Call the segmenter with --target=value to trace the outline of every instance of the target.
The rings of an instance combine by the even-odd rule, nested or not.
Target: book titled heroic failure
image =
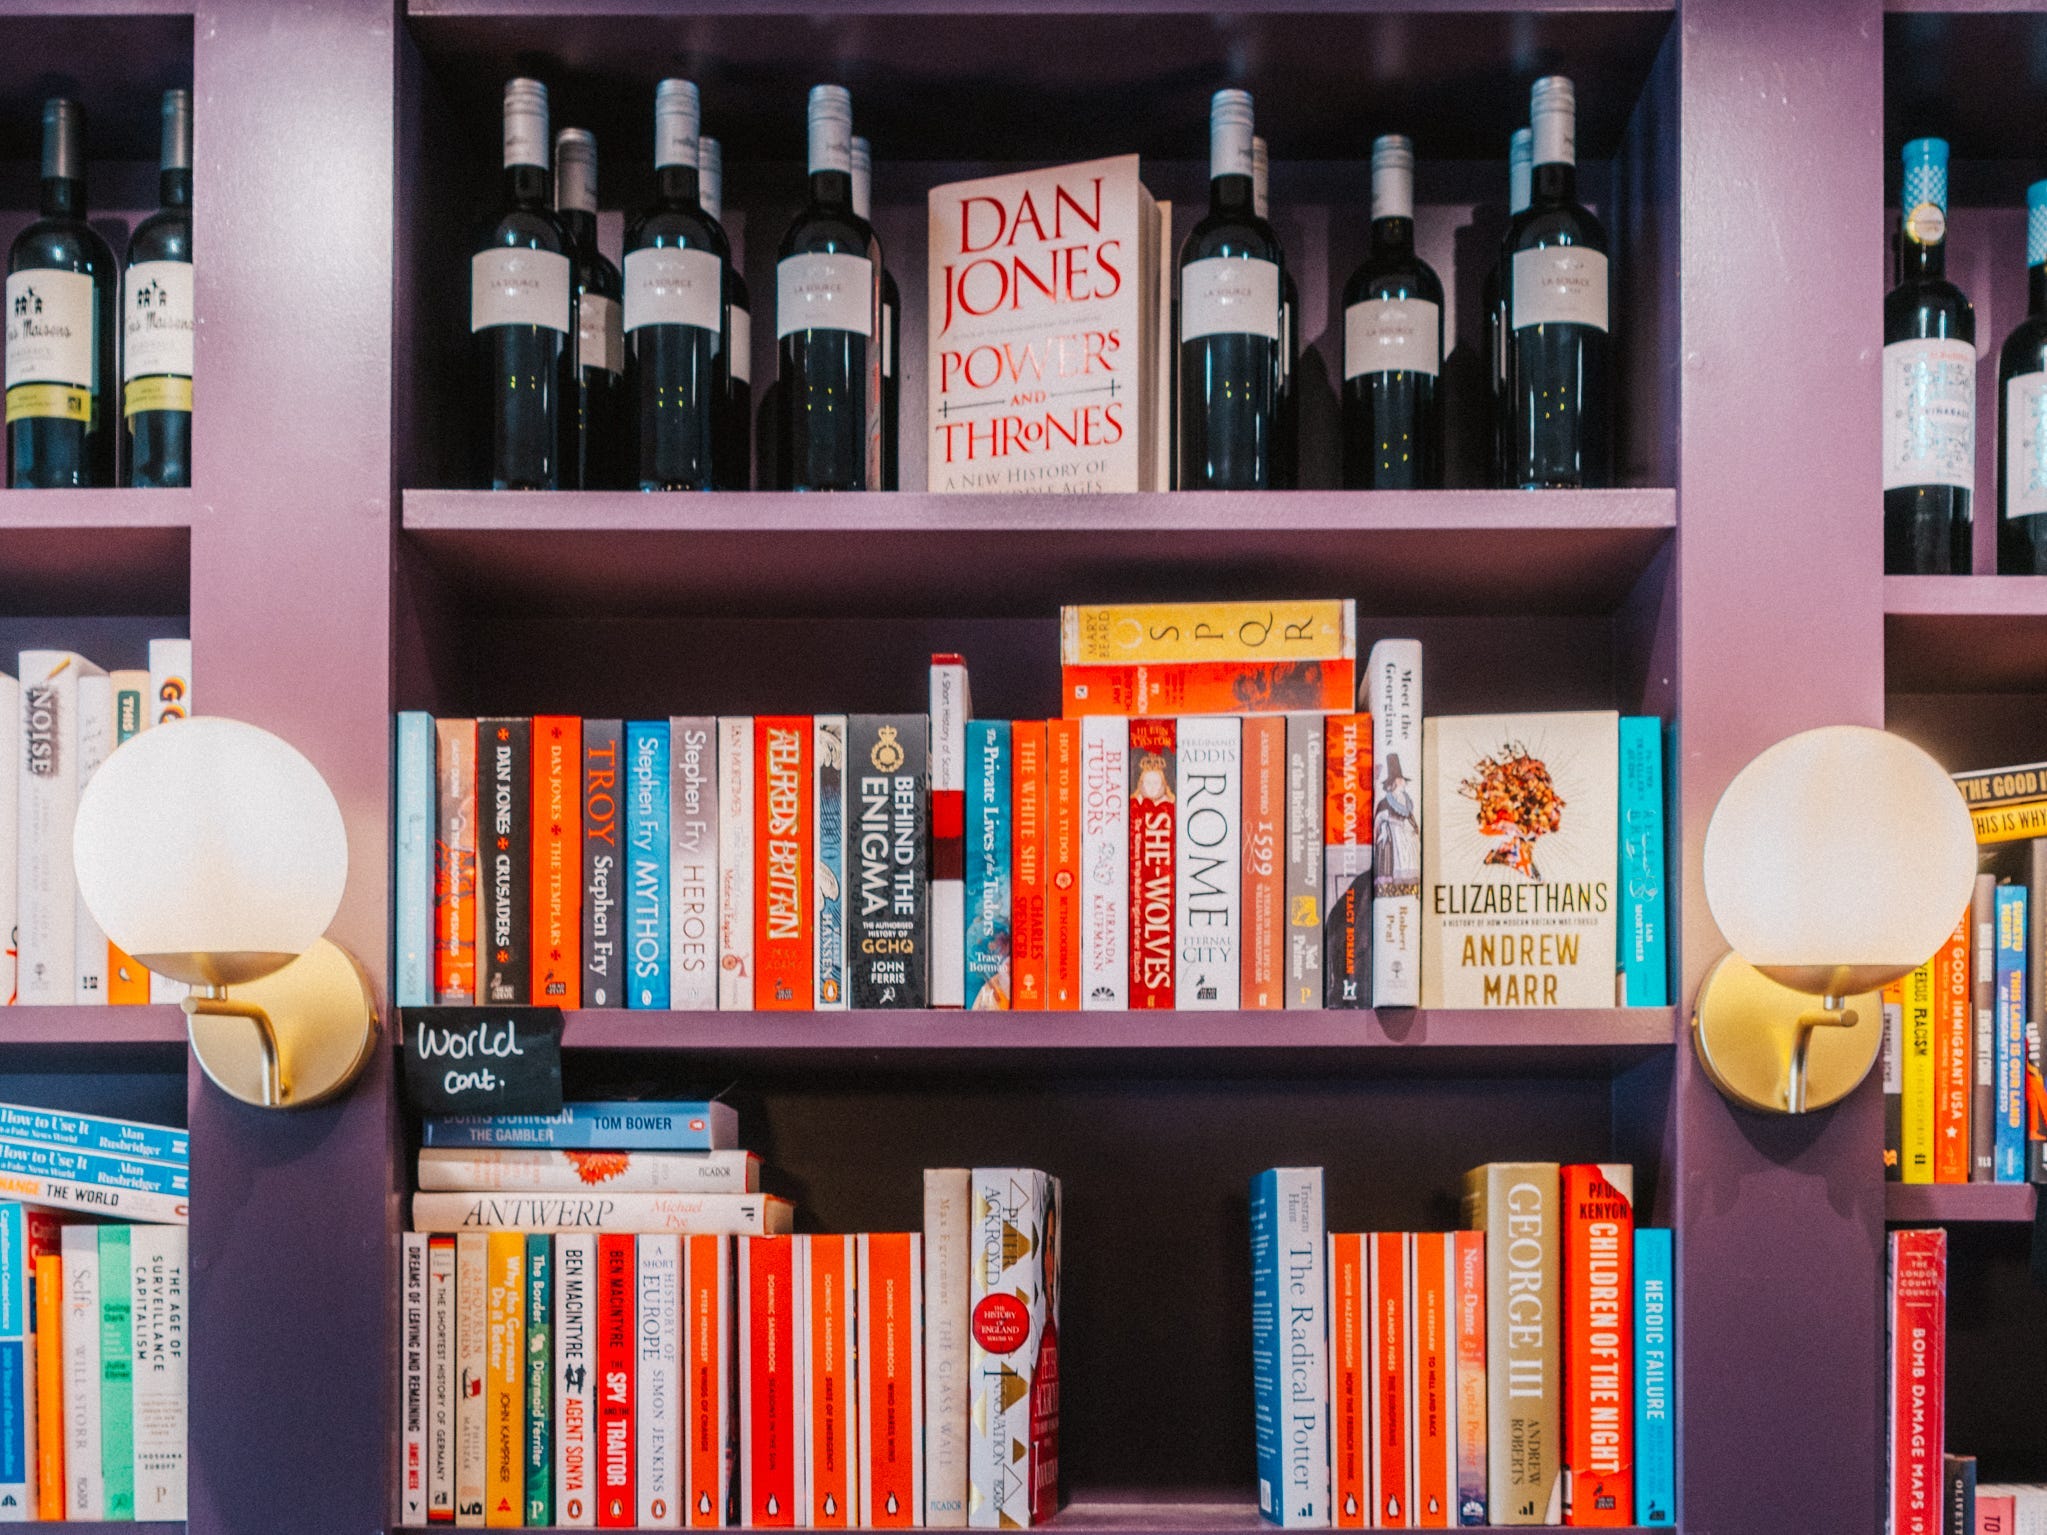
[[[846,917],[850,997],[854,1008],[924,1008],[928,1002],[930,813],[927,786],[928,719],[921,715],[851,715],[847,733]]]

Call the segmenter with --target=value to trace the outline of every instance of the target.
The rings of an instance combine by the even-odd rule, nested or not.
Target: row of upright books
[[[110,943],[77,893],[72,857],[72,835],[79,795],[107,756],[136,733],[192,713],[191,645],[188,639],[156,639],[148,643],[148,669],[106,671],[74,651],[38,649],[19,652],[17,675],[0,677],[0,818],[0,929],[14,938],[0,950],[0,998],[23,1004],[135,1004],[176,1001],[184,988],[153,974]]]
[[[1423,718],[1421,644],[1380,640],[1359,683],[1351,602],[1065,609],[1059,720],[975,719],[964,660],[933,657],[927,714],[594,719],[560,716],[398,720],[395,974],[400,1005],[526,1004],[687,1010],[969,1007],[996,1010],[1667,1006],[1661,721],[1599,712]]]
[[[1321,1168],[1272,1168],[1251,1187],[1252,1316],[1259,1508],[1266,1520],[1285,1527],[1416,1528],[1500,1525],[1655,1526],[1675,1523],[1674,1289],[1671,1232],[1634,1225],[1633,1169],[1619,1164],[1491,1163],[1470,1171],[1463,1186],[1463,1231],[1332,1233],[1326,1229]]]

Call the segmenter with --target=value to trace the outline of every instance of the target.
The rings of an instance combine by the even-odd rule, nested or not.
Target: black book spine
[[[484,829],[481,886],[479,1004],[493,1006],[527,1004],[530,990],[531,934],[530,890],[531,886],[530,720],[526,718],[486,718],[479,721],[479,794]]]
[[[1976,1500],[1977,1462],[1975,1456],[1944,1455],[1943,1535],[1976,1535]]]
[[[622,725],[620,720],[585,720],[583,731],[583,878],[582,897],[583,1005],[592,1008],[616,1008],[625,1006],[620,928],[620,880],[621,858],[619,778]]]
[[[930,822],[929,818],[928,719],[921,715],[854,715],[848,721],[848,813],[846,871],[851,1005],[857,1009],[926,1007],[928,998]]]

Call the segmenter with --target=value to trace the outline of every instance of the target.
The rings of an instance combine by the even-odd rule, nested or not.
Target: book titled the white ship
[[[793,1205],[772,1195],[733,1193],[675,1193],[485,1194],[419,1193],[413,1200],[413,1229],[432,1233],[506,1229],[538,1233],[589,1231],[692,1234],[775,1235],[793,1231]]]
[[[515,1192],[758,1192],[760,1161],[756,1154],[740,1150],[687,1153],[599,1150],[513,1149],[489,1150],[422,1148],[418,1157],[419,1188],[424,1191]]]

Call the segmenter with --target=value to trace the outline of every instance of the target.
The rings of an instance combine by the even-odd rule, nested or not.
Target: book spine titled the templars
[[[751,1010],[754,1006],[754,722],[751,717],[723,717],[718,724],[719,899],[718,903],[719,949],[718,1007],[722,1010]]]
[[[848,721],[846,894],[847,964],[852,1005],[856,1008],[923,1008],[928,1000],[930,820],[927,787],[927,720],[921,715],[854,715]]]
[[[1622,1164],[1571,1164],[1559,1170],[1564,1224],[1563,1303],[1563,1454],[1565,1523],[1583,1526],[1626,1526],[1635,1521],[1633,1430],[1633,1273],[1634,1228],[1632,1168]]]
[[[812,722],[806,715],[755,718],[755,861],[754,1006],[761,1010],[809,1010],[813,1003],[813,931],[814,825],[810,761]]]
[[[1943,1228],[1896,1230],[1889,1234],[1888,1462],[1891,1481],[1887,1503],[1889,1535],[1943,1535],[1941,1499],[1943,1446],[1945,1441],[1945,1376],[1947,1233]]]
[[[717,933],[718,848],[716,721],[708,717],[679,717],[670,719],[671,1006],[678,1010],[716,1011],[718,966]]]
[[[813,721],[813,790],[815,854],[812,933],[815,950],[812,981],[818,1010],[842,1010],[850,1005],[847,981],[846,873],[848,808],[846,774],[847,720],[843,715],[819,715]]]
[[[1323,1210],[1323,1175],[1320,1167],[1269,1169],[1251,1179],[1249,1209],[1251,1257],[1254,1425],[1260,1513],[1268,1522],[1289,1528],[1330,1525],[1330,1348],[1329,1283],[1323,1270],[1329,1254]],[[1368,1287],[1365,1280],[1353,1277],[1361,1299]],[[1352,1482],[1353,1495],[1367,1483]]]
[[[1285,878],[1286,1008],[1320,1010],[1324,1001],[1323,966],[1324,838],[1323,821],[1326,799],[1324,759],[1325,731],[1324,716],[1308,714],[1286,715],[1286,874]]]
[[[1172,1009],[1175,1002],[1175,856],[1177,848],[1176,786],[1177,768],[1176,721],[1169,719],[1139,719],[1130,721],[1128,740],[1128,780],[1129,888],[1126,908],[1129,926],[1129,1006],[1133,1009]]]
[[[963,1528],[967,1523],[969,1375],[968,1321],[970,1272],[971,1176],[967,1168],[927,1169],[924,1178],[923,1252],[926,1319],[924,1337],[925,1504],[923,1523],[931,1528]]]
[[[943,1008],[965,1006],[965,857],[964,826],[967,771],[966,725],[971,713],[967,670],[963,658],[953,653],[932,656],[929,693],[931,832],[931,923],[930,1006]]]
[[[1178,795],[1175,862],[1175,1007],[1183,1010],[1212,1009],[1234,1010],[1238,1005],[1242,955],[1241,830],[1243,782],[1241,721],[1234,717],[1198,717],[1179,720],[1176,741]]]
[[[472,1005],[477,999],[478,824],[477,819],[477,725],[473,719],[443,719],[436,721],[436,785],[433,971],[434,1000],[445,1005]]]
[[[1423,699],[1421,642],[1383,639],[1372,646],[1367,667],[1367,699],[1374,730],[1374,796],[1372,804],[1372,881],[1371,1000],[1374,1007],[1413,1007],[1420,999],[1421,784]]]
[[[1120,1010],[1130,1005],[1129,839],[1128,830],[1129,806],[1127,772],[1129,721],[1114,717],[1090,717],[1081,721],[1080,906],[1083,1006],[1087,1010]]]
[[[530,998],[530,817],[531,721],[525,718],[487,718],[479,720],[478,794],[480,817],[479,890],[479,965],[477,1002],[484,1005],[524,1005]]]
[[[582,971],[579,898],[582,881],[581,836],[582,721],[575,716],[537,716],[532,723],[531,824],[531,922],[532,944],[530,994],[532,1003],[572,1009],[580,1006]]]
[[[1324,767],[1324,1006],[1352,1010],[1369,1005],[1370,983],[1369,963],[1372,842],[1373,727],[1370,715],[1332,715],[1326,720]]]
[[[1559,1239],[1559,1168],[1555,1163],[1491,1163],[1466,1173],[1462,1199],[1463,1226],[1485,1236],[1489,1304],[1487,1324],[1489,1511],[1491,1522],[1504,1525],[1561,1523],[1562,1481],[1557,1449],[1560,1418]]]
[[[622,752],[623,727],[621,720],[584,720],[582,739],[583,890],[582,901],[583,1005],[594,1008],[617,1008],[625,1005],[621,902],[623,873]]]
[[[1261,716],[1243,720],[1242,914],[1241,1006],[1253,1010],[1277,1010],[1285,1005],[1286,978],[1285,903],[1286,719],[1278,716]]]

